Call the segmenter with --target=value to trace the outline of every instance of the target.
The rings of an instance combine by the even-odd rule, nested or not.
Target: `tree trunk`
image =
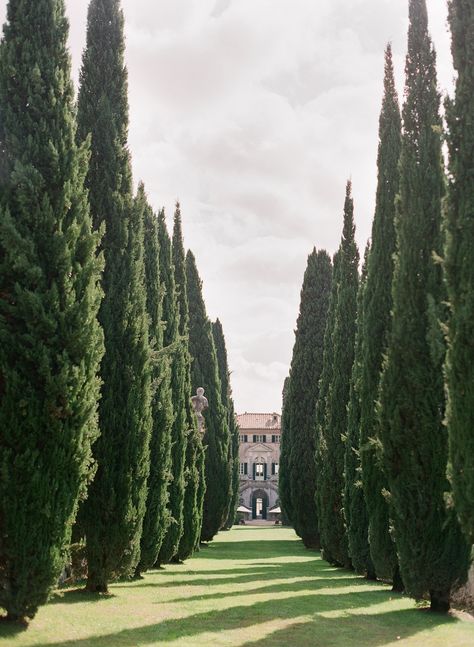
[[[392,584],[393,584],[392,588],[392,592],[403,593],[405,589],[401,576],[400,571],[398,563],[394,571]]]
[[[102,582],[94,580],[89,578],[86,586],[86,590],[92,593],[101,593],[108,594],[108,586],[107,582]]]
[[[310,535],[312,536],[307,536],[303,537],[303,541],[304,545],[307,549],[318,550],[322,549],[321,548],[320,539],[319,535]]]
[[[430,599],[431,603],[430,607],[431,611],[439,613],[445,613],[449,612],[450,608],[450,591],[448,590],[439,591],[435,590],[430,590]]]
[[[9,623],[25,626],[28,625],[28,619],[26,616],[18,614],[12,613],[14,612],[8,611],[6,616],[5,616],[1,619]]]
[[[374,567],[372,565],[368,570],[367,572],[366,579],[369,581],[377,581],[377,578]]]

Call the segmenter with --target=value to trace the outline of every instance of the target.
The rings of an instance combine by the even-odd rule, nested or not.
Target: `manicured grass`
[[[367,582],[349,572],[332,568],[321,560],[318,553],[307,551],[290,529],[238,527],[228,533],[221,533],[216,541],[189,562],[149,573],[144,580],[111,586],[111,596],[99,599],[82,591],[70,590],[58,592],[47,606],[41,610],[26,632],[0,624],[0,646],[17,647],[137,647],[142,645],[280,647],[370,647],[400,645],[404,647],[472,647],[474,643],[474,622],[439,616],[417,608],[411,600],[391,593],[389,587]]]

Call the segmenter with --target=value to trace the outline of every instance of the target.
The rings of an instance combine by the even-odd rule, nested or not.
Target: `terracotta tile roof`
[[[240,430],[251,429],[259,429],[280,430],[281,426],[281,415],[274,413],[246,413],[237,415],[237,420]]]

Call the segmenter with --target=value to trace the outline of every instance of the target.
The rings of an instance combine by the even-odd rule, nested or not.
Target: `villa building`
[[[278,478],[280,454],[281,422],[281,416],[276,413],[244,413],[237,416],[240,433],[240,445],[239,449],[240,463],[240,505],[248,508],[247,519],[262,519],[275,520],[279,514],[271,510],[279,509]]]

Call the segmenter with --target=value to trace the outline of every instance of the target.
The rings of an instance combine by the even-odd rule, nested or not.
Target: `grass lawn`
[[[474,647],[474,621],[439,616],[415,607],[412,600],[391,593],[389,587],[364,581],[349,572],[332,568],[321,560],[318,553],[306,551],[291,529],[239,527],[227,533],[221,533],[217,540],[184,565],[175,565],[148,574],[144,580],[113,585],[109,596],[98,599],[82,591],[66,590],[57,592],[49,604],[41,609],[27,631],[20,631],[0,623],[0,646],[17,647],[38,646],[47,647],[137,647],[143,645],[281,647],[375,647],[379,646]]]

